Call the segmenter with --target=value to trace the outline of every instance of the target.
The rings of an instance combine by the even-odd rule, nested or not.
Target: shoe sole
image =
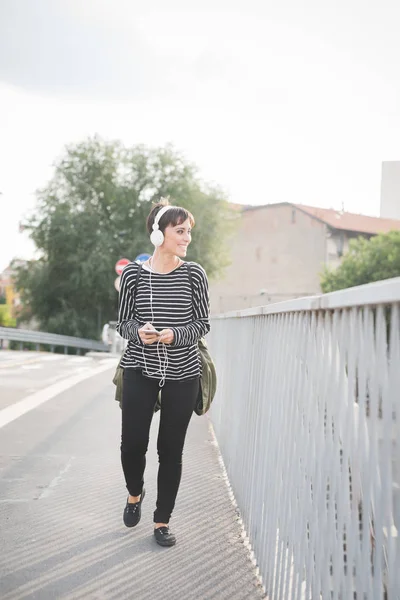
[[[124,514],[125,516],[125,509],[123,515],[123,520],[124,524],[127,528],[131,528],[135,527],[139,524],[141,519],[141,514],[139,519],[137,522],[137,523],[130,525],[132,524],[127,524],[125,521]],[[146,493],[145,489],[143,489],[141,498],[140,503],[140,509],[141,511],[141,506],[143,501],[145,497],[145,493]]]
[[[156,538],[156,543],[161,546],[164,547],[171,547],[175,545],[176,543],[176,541],[172,543],[170,542],[164,542],[158,541]]]

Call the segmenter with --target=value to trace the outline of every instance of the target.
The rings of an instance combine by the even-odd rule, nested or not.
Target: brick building
[[[400,220],[385,219],[290,203],[280,203],[261,206],[243,207],[239,226],[231,246],[231,265],[227,268],[223,277],[210,285],[211,308],[213,314],[236,310],[308,295],[313,295],[320,292],[319,275],[324,265],[338,266],[349,245],[349,241],[361,235],[369,238],[377,233],[400,229]]]

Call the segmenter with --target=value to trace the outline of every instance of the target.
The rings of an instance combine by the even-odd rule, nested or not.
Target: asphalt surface
[[[101,358],[52,356],[38,353],[10,353],[0,351],[0,418],[3,411],[52,386],[83,379],[0,428],[0,600],[111,599],[188,600],[259,599],[264,597],[243,541],[236,511],[231,502],[219,461],[219,454],[206,417],[192,416],[185,449],[183,478],[170,528],[179,540],[174,548],[161,548],[155,542],[152,532],[152,517],[156,496],[157,460],[155,442],[159,417],[154,418],[146,472],[146,497],[143,503],[141,522],[135,529],[125,529],[122,520],[126,491],[119,460],[120,410],[113,398],[114,388],[111,380],[116,360]]]

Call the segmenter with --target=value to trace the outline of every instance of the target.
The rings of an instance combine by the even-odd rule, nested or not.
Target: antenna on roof
[[[341,210],[342,215],[345,211],[345,208],[344,201],[342,201]]]

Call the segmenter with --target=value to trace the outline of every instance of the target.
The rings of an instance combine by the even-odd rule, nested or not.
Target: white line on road
[[[44,498],[49,496],[53,491],[56,486],[61,482],[63,476],[70,468],[72,464],[74,457],[71,457],[68,461],[64,468],[60,470],[59,474],[55,477],[54,477],[50,483],[41,493],[38,498],[38,500],[40,500]]]
[[[0,367],[1,369],[8,368],[13,368],[32,363],[35,363],[41,360],[41,358],[37,356],[35,357],[31,357],[28,359],[23,360],[22,362],[17,360],[16,360],[14,356],[12,360],[8,358],[3,362],[3,356],[2,359],[2,364],[1,362]]]
[[[35,393],[12,405],[1,410],[0,413],[0,429],[24,414],[37,407],[68,389],[86,379],[96,375],[109,369],[115,367],[114,362],[110,361],[113,364],[102,365],[88,372],[88,371],[63,380]]]

